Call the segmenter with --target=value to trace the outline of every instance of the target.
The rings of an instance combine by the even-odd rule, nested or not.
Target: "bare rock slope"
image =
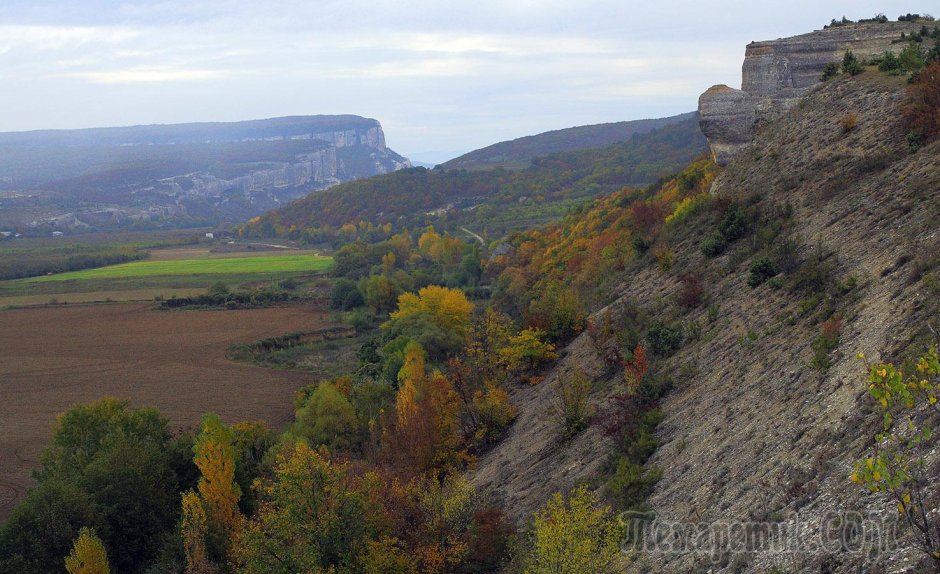
[[[899,116],[904,81],[870,72],[855,78],[841,78],[811,91],[801,104],[757,132],[752,147],[738,155],[717,178],[712,192],[724,197],[761,203],[768,209],[787,204],[793,207],[794,233],[806,244],[829,252],[838,282],[856,281],[856,300],[847,308],[841,341],[826,372],[813,368],[811,343],[821,329],[804,311],[805,302],[783,289],[747,286],[748,262],[737,248],[715,259],[706,259],[700,249],[701,236],[692,233],[671,246],[677,261],[668,273],[649,265],[625,279],[616,306],[632,300],[664,320],[702,324],[702,334],[665,362],[677,385],[662,404],[666,417],[657,430],[661,445],[649,463],[664,471],[648,503],[659,518],[686,523],[771,518],[785,525],[797,511],[804,536],[816,536],[829,512],[884,512],[885,500],[867,494],[849,481],[852,462],[864,453],[874,431],[868,411],[865,375],[856,353],[895,358],[937,305],[938,294],[922,280],[923,262],[935,262],[940,248],[940,143],[909,154]],[[477,463],[472,479],[508,507],[512,517],[523,524],[551,493],[593,480],[612,447],[595,424],[570,442],[562,441],[548,418],[560,375],[579,367],[595,378],[594,404],[601,405],[615,379],[606,380],[586,333],[569,344],[565,354],[541,385],[514,392],[521,415],[506,439]],[[855,552],[762,552],[714,562],[709,554],[647,555],[636,564],[636,571],[701,572],[835,571],[852,572],[867,559],[903,572],[918,556],[903,548],[872,555]],[[693,270],[701,275],[711,301],[718,306],[717,318],[711,321],[705,308],[684,312],[669,303],[678,288],[678,277]],[[857,114],[857,127],[845,132],[838,120],[847,113]]]

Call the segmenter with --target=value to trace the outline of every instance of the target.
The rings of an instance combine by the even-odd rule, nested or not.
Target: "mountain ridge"
[[[697,112],[689,112],[668,117],[622,121],[563,128],[500,142],[469,152],[440,164],[444,169],[478,169],[498,167],[521,168],[528,164],[532,158],[561,152],[602,148],[617,143],[627,141],[635,135],[645,134],[655,129],[684,121],[697,116]]]

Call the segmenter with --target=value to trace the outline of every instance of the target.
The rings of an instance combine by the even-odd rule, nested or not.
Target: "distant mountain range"
[[[522,168],[527,166],[533,158],[554,153],[587,149],[598,149],[629,140],[635,135],[642,135],[659,128],[689,120],[697,117],[696,111],[669,117],[580,126],[555,130],[498,143],[473,151],[450,160],[441,164],[448,169],[473,169],[498,167],[515,168]]]
[[[377,120],[350,115],[298,116],[228,123],[206,123],[0,133],[0,226],[34,234],[51,230],[83,230],[117,228],[176,227],[240,222],[314,191],[352,180],[411,167],[408,160],[387,147],[381,125]]]

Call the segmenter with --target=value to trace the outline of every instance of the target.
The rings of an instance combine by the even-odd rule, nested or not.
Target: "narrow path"
[[[473,232],[465,227],[461,227],[461,231],[462,230],[476,239],[480,242],[482,246],[486,247],[486,243],[483,238],[479,235]]]

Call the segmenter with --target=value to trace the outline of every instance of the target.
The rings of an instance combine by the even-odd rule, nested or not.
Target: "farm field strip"
[[[216,258],[153,260],[139,261],[104,267],[18,280],[13,282],[30,284],[76,280],[84,280],[189,275],[216,275],[258,273],[294,273],[324,271],[332,266],[332,258],[327,256],[313,255],[279,255],[275,256],[251,256]]]

